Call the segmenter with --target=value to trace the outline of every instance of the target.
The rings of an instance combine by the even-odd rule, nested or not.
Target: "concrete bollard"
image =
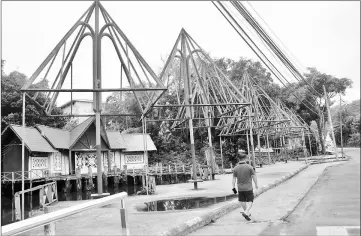
[[[123,198],[120,203],[120,213],[121,229],[121,235],[129,235],[129,229],[127,227],[127,214],[125,206],[125,201]]]
[[[51,222],[51,223],[44,225],[44,235],[48,236],[52,236],[56,234],[56,227],[55,222]],[[51,212],[54,210],[51,207],[47,206],[45,206],[44,209],[44,213],[46,214]]]

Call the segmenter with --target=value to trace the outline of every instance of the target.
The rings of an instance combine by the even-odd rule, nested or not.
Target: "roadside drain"
[[[148,212],[161,211],[168,211],[185,210],[201,208],[207,207],[211,205],[231,200],[237,198],[238,195],[232,194],[234,195],[230,195],[221,197],[195,197],[191,198],[173,199],[161,200],[149,202],[145,202],[145,206],[140,208],[138,208],[138,211]]]

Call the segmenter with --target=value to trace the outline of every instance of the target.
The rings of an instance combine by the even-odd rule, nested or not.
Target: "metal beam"
[[[58,89],[38,88],[28,88],[26,89],[21,89],[21,91],[28,92],[28,91],[47,92],[111,92],[130,91],[156,91],[167,90],[167,88],[103,88],[83,89]]]

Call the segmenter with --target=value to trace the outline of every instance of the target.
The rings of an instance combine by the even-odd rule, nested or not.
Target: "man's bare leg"
[[[246,202],[240,202],[242,207],[242,208],[243,211],[241,212],[245,212],[247,208],[247,206]]]
[[[253,205],[253,202],[247,202],[246,207],[247,205],[245,212],[249,217],[250,213],[250,212]]]

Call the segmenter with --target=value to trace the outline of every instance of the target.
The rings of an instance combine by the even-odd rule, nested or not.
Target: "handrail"
[[[50,186],[56,184],[56,182],[50,182],[52,183],[48,183],[34,187],[30,188],[32,189],[27,189],[23,191],[19,191],[15,193],[15,195],[18,194],[25,193],[33,191],[44,188],[47,186]]]
[[[98,199],[93,200],[63,209],[58,210],[50,213],[38,216],[21,221],[10,224],[2,227],[2,235],[7,236],[5,235],[10,235],[19,234],[50,223],[54,221],[57,221],[78,213],[94,208],[104,206],[110,204],[111,201],[119,199],[124,200],[127,196],[126,192],[116,194]]]

